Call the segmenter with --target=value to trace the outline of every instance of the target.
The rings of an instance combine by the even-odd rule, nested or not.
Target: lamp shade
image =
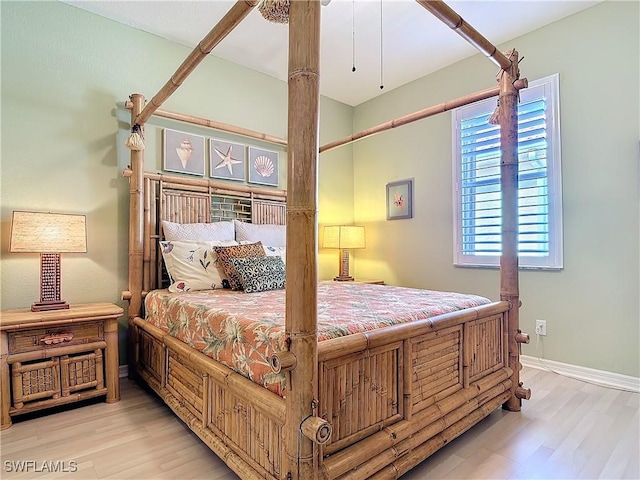
[[[83,253],[87,251],[86,244],[86,217],[81,215],[35,212],[13,211],[10,245],[10,252],[35,253]]]
[[[364,226],[346,225],[338,225],[334,226],[325,226],[323,233],[323,248],[348,249],[360,249],[365,248],[365,231]]]

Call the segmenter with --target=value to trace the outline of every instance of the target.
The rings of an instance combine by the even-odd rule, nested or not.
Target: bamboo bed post
[[[500,260],[500,299],[510,303],[510,309],[508,313],[508,365],[513,372],[511,389],[512,395],[503,406],[509,411],[521,411],[521,399],[516,394],[519,384],[519,345],[515,336],[519,333],[519,304],[518,257],[518,122],[517,114],[518,92],[513,83],[519,78],[518,53],[515,49],[510,54],[510,68],[503,70],[500,77],[499,116],[501,152],[502,229],[502,254]]]
[[[130,296],[128,308],[129,338],[129,354],[133,354],[137,340],[133,326],[133,319],[142,313],[143,261],[144,234],[143,229],[143,201],[142,194],[144,186],[144,150],[131,150],[130,157],[130,166],[132,174],[129,179],[129,219],[130,223],[129,234],[129,275],[128,284]],[[145,101],[144,96],[140,94],[132,94],[131,99],[133,106],[131,112],[132,122],[142,109]],[[135,359],[129,358],[129,365],[135,365]],[[129,368],[130,375],[134,373],[135,368]]]
[[[303,422],[316,414],[318,369],[317,354],[317,266],[316,261],[317,221],[317,174],[319,107],[320,2],[316,0],[291,1],[289,23],[288,131],[289,146],[288,150],[287,243],[287,261],[286,280],[287,286],[285,328],[290,344],[289,350],[296,358],[296,366],[287,374],[289,379],[286,397],[286,417],[283,433],[284,449],[283,470],[291,480],[309,480],[317,478],[318,466],[317,448],[311,440],[301,432]]]
[[[511,379],[511,397],[502,405],[506,410],[521,411],[521,399],[530,399],[530,390],[523,388],[519,381],[520,364],[519,359],[519,343],[526,343],[527,335],[520,335],[519,322],[518,241],[518,122],[517,114],[518,94],[517,82],[519,78],[518,53],[514,48],[507,56],[498,51],[496,47],[470,25],[465,22],[463,18],[441,0],[415,0],[421,5],[475,47],[487,56],[502,69],[500,77],[499,114],[501,153],[502,236],[502,253],[500,263],[501,280],[500,285],[501,300],[509,302],[507,342],[508,342],[508,364],[513,372]]]

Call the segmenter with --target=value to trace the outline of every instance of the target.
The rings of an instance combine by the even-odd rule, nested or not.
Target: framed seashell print
[[[404,219],[409,219],[413,217],[413,210],[412,206],[413,202],[413,179],[408,179],[404,180],[391,182],[386,185],[387,211],[387,220]]]
[[[246,178],[246,145],[211,138],[209,141],[209,158],[210,166],[209,173],[210,177],[224,179],[244,181]]]
[[[203,176],[205,172],[205,141],[204,137],[184,132],[168,129],[163,129],[163,169],[169,171],[189,174]]]
[[[278,186],[279,182],[279,169],[278,152],[270,151],[255,147],[249,147],[249,182],[254,183],[274,186]]]

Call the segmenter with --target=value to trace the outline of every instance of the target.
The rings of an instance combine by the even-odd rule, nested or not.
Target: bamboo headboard
[[[260,224],[275,224],[284,225],[286,221],[286,191],[256,187],[245,185],[158,174],[144,174],[144,236],[143,259],[143,290],[147,292],[167,285],[166,278],[163,274],[163,263],[158,243],[162,238],[161,220],[166,220],[179,223],[206,223],[220,221],[237,220]]]

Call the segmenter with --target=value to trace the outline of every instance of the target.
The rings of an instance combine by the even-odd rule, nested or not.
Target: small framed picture
[[[235,143],[217,139],[209,139],[209,158],[210,166],[209,173],[210,177],[223,179],[244,181],[246,178],[246,145]]]
[[[413,195],[413,179],[409,179],[388,183],[386,186],[387,213],[387,220],[404,219],[410,219],[413,215],[412,207]]]
[[[279,169],[278,152],[271,151],[249,146],[249,182],[254,183],[274,186],[278,186],[279,180]]]
[[[163,166],[164,170],[195,175],[203,176],[205,172],[205,141],[204,137],[183,132],[167,129],[163,129],[163,156],[164,162]]]

